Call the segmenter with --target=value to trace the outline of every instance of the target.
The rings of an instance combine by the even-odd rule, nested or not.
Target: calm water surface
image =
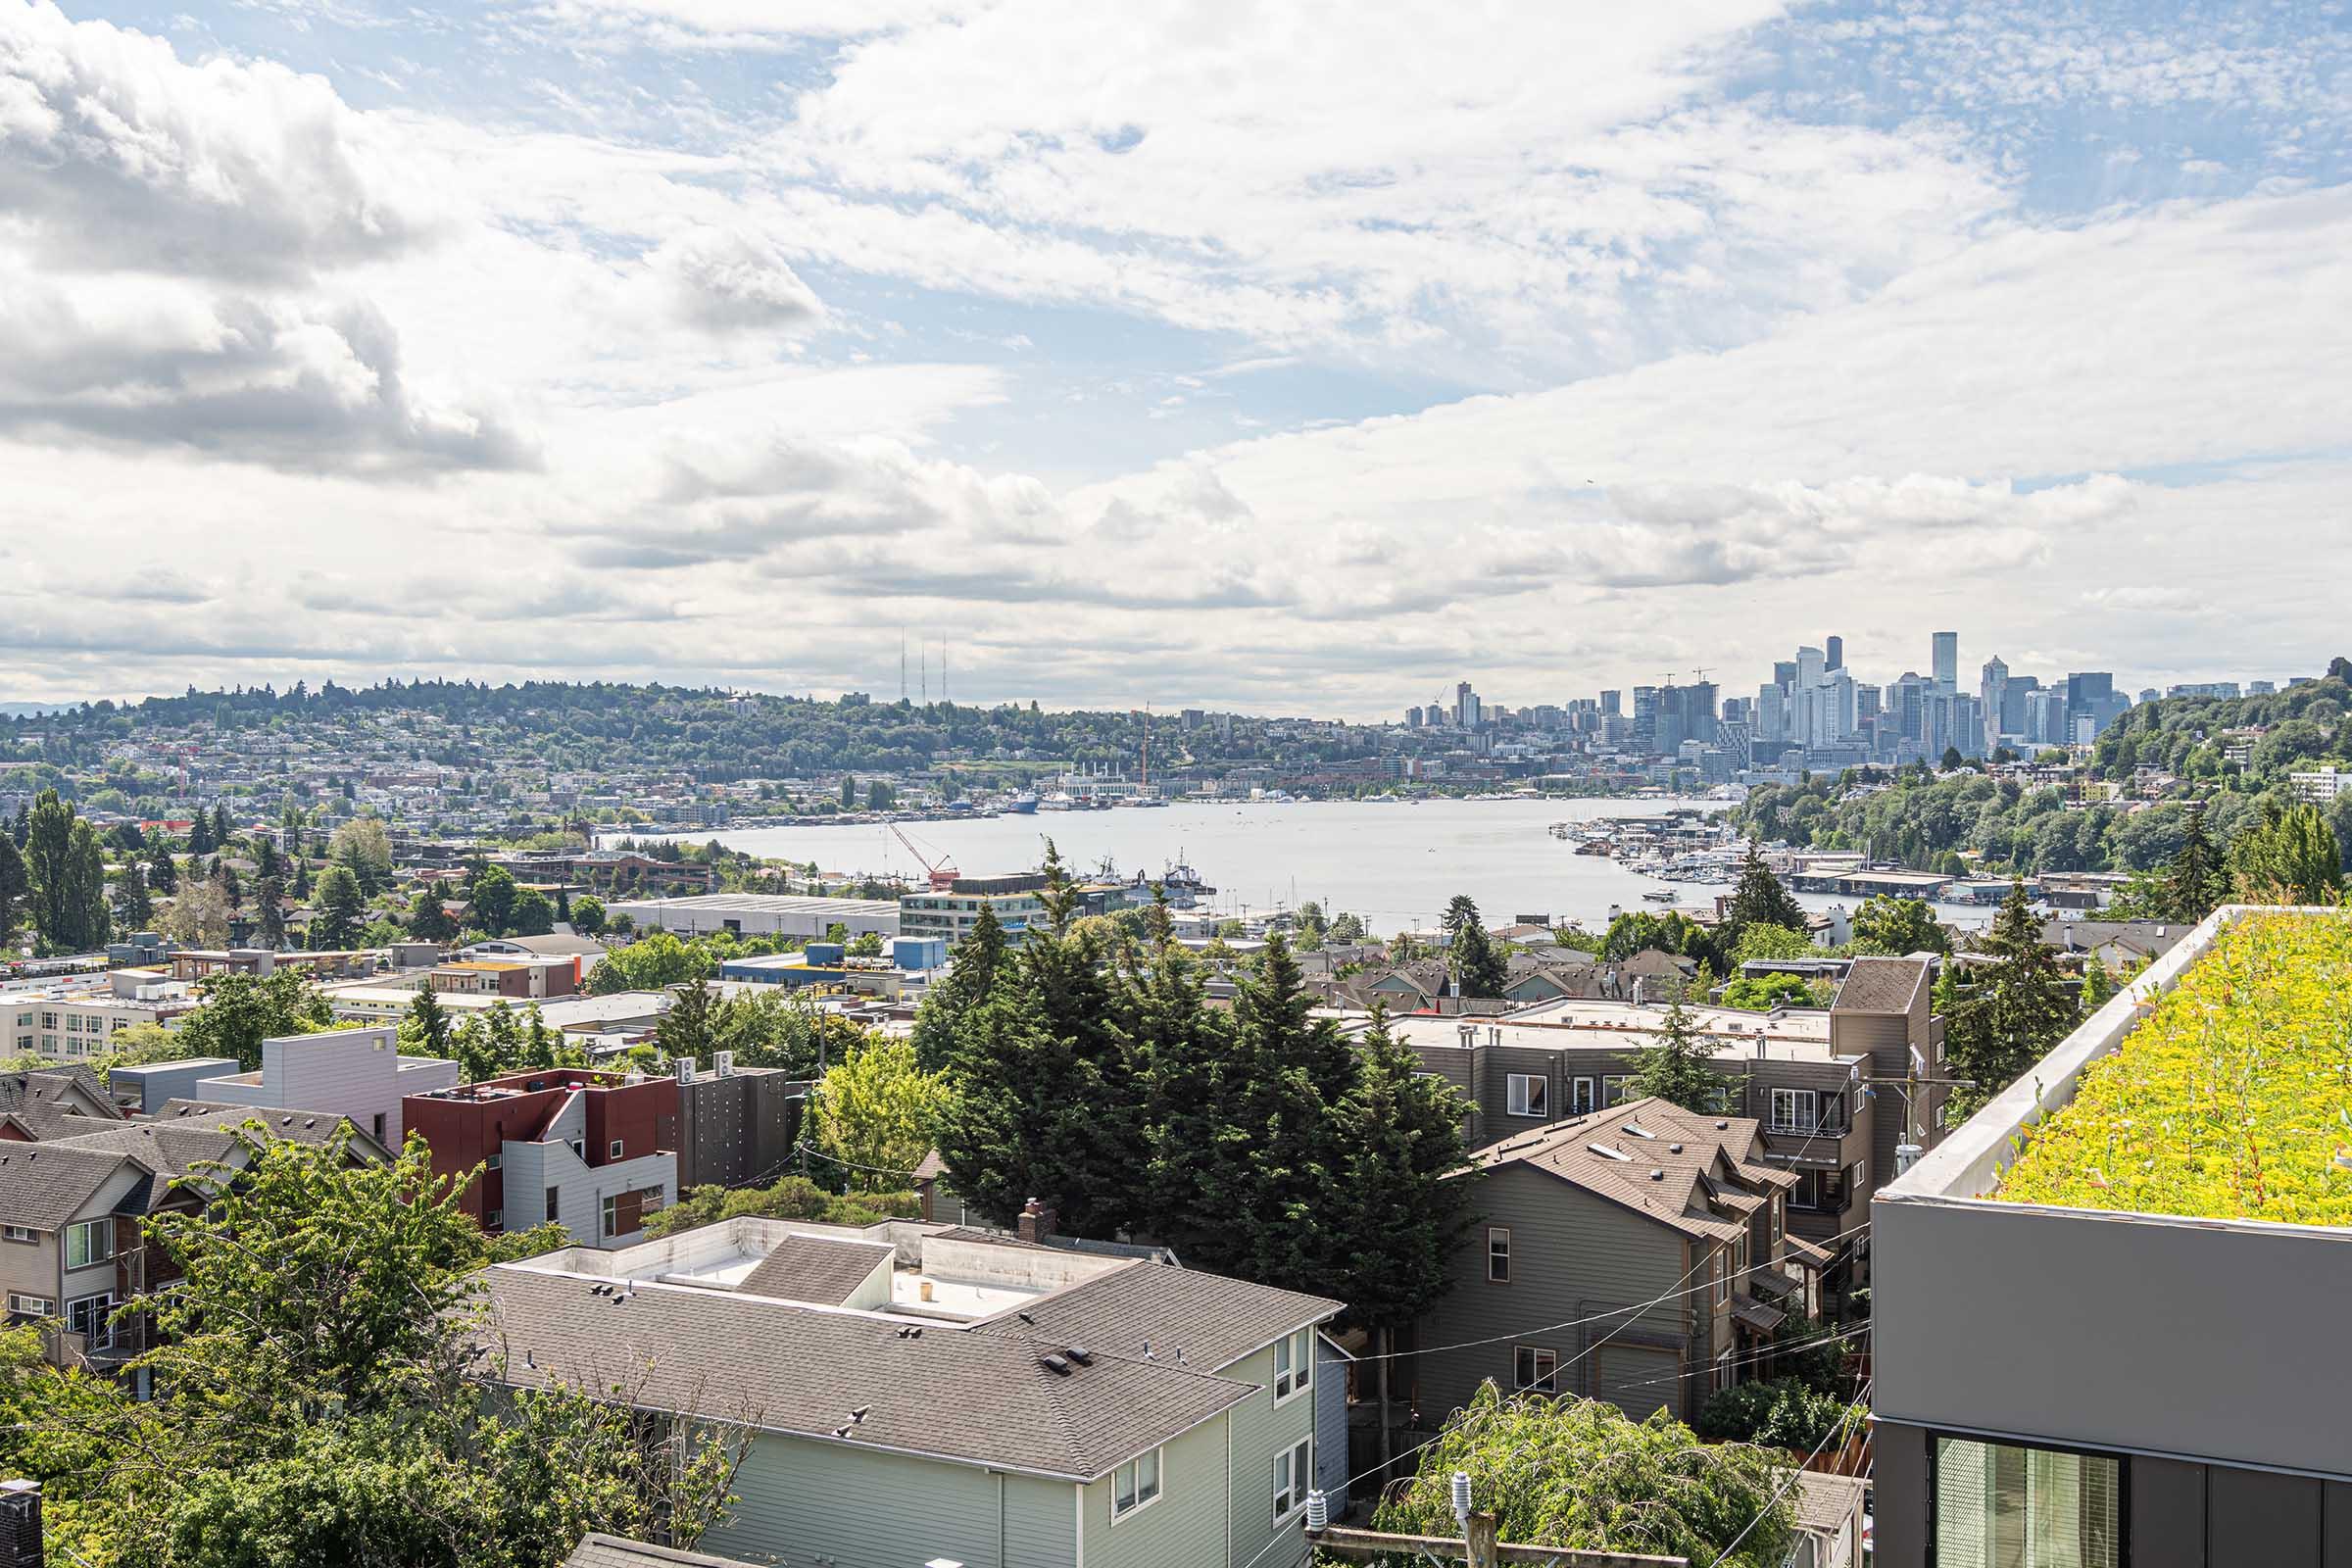
[[[1550,822],[1663,813],[1679,803],[1618,800],[1432,801],[1414,805],[1358,803],[1176,804],[1165,808],[1061,812],[907,824],[905,830],[931,855],[944,854],[966,875],[1002,874],[1034,868],[1050,835],[1067,863],[1090,872],[1108,860],[1122,877],[1183,859],[1217,889],[1215,906],[1236,913],[1263,912],[1314,899],[1329,912],[1353,911],[1378,933],[1434,925],[1451,895],[1468,892],[1492,924],[1521,913],[1598,928],[1612,907],[1665,907],[1642,902],[1646,889],[1674,889],[1687,904],[1699,905],[1721,889],[1640,877],[1608,858],[1574,855],[1574,845],[1548,836]],[[731,830],[684,835],[697,843],[715,837],[729,848],[853,873],[922,875],[922,867],[886,826],[845,825]],[[1939,906],[1939,916],[1956,923],[1982,924],[1986,910]],[[1799,896],[1809,907],[1844,902],[1828,896]]]

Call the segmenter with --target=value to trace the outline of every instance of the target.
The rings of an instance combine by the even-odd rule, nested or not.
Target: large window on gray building
[[[2122,1568],[2123,1471],[2121,1461],[2112,1456],[1989,1443],[1967,1438],[1937,1437],[1934,1443],[1933,1568]]]

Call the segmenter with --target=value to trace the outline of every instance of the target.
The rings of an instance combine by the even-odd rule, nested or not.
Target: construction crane
[[[894,822],[889,829],[927,871],[930,888],[934,891],[945,891],[952,887],[959,873],[950,858],[943,857],[935,860],[925,854],[912,838]]]
[[[1694,669],[1693,673],[1694,681],[1703,683],[1707,674],[1712,666],[1699,666]]]

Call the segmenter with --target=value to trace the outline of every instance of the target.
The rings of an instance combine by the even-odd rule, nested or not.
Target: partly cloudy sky
[[[897,695],[902,641],[962,699],[1387,716],[1466,677],[1502,704],[1559,701],[1705,666],[1734,693],[1833,631],[1866,679],[1925,666],[1933,627],[2024,672],[2110,667],[2124,686],[2312,672],[2352,642],[2352,21],[2344,5],[1536,3],[1045,4],[1043,0],[537,0],[429,8],[384,0],[250,0],[215,7],[0,0],[0,699],[116,697],[223,682],[543,674]]]

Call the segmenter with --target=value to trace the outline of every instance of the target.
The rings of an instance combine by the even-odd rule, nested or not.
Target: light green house
[[[510,1382],[624,1386],[640,1408],[744,1423],[758,1434],[737,1477],[734,1516],[701,1544],[746,1561],[887,1568],[943,1561],[970,1568],[1297,1568],[1307,1556],[1300,1528],[1322,1443],[1345,1446],[1345,1427],[1317,1433],[1318,1390],[1318,1332],[1341,1303],[1173,1266],[1136,1250],[1092,1250],[958,1227],[899,1223],[857,1229],[737,1219],[613,1253],[575,1249],[485,1271],[490,1328]]]

